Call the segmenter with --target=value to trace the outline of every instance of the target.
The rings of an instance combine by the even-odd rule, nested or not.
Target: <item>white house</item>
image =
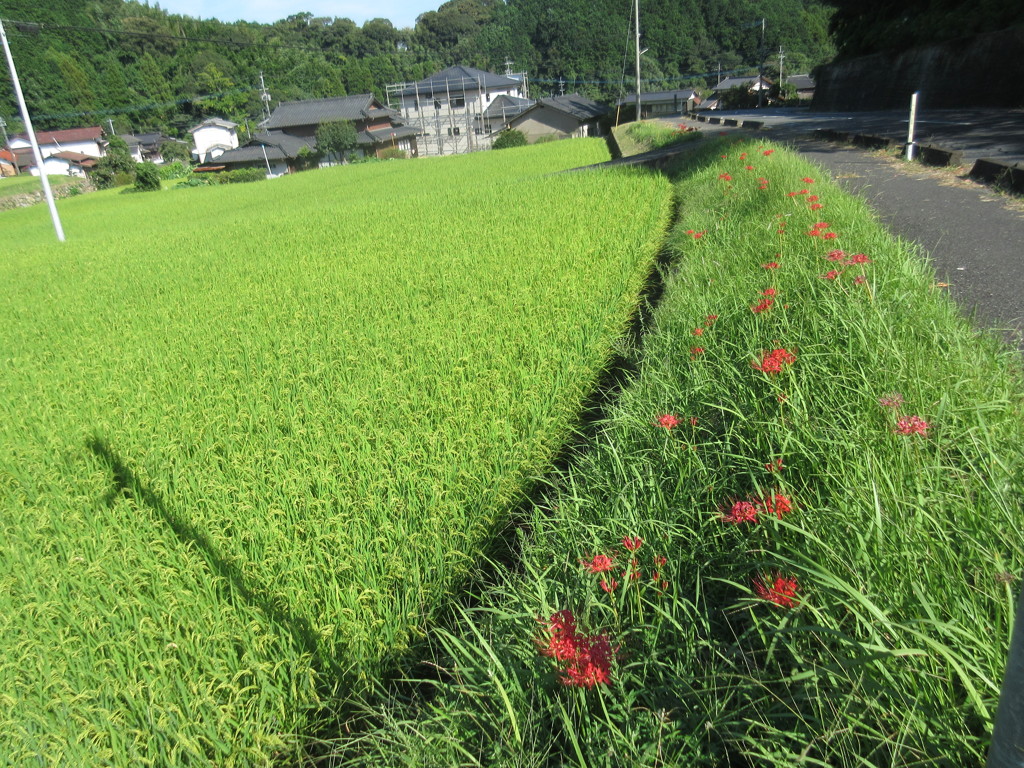
[[[610,110],[587,97],[576,94],[571,94],[541,99],[508,122],[509,128],[521,131],[530,143],[536,142],[540,137],[575,138],[600,135],[599,119]]]
[[[400,83],[387,86],[388,107],[398,111],[406,124],[414,128],[421,139],[419,143],[420,155],[454,154],[489,148],[491,143],[486,112],[495,100],[503,96],[512,97],[516,100],[528,99],[528,85],[525,73],[500,75],[466,66],[456,65],[443,70],[423,80],[413,83]]]
[[[103,156],[102,130],[99,126],[55,131],[44,131],[35,133],[47,175],[84,175],[83,167],[91,167],[99,157]],[[30,171],[34,176],[39,174],[38,168],[34,167],[31,150],[31,143],[26,133],[11,137],[9,146],[23,167],[32,164]],[[56,155],[64,156],[51,162],[46,159]]]
[[[225,152],[239,147],[237,131],[238,124],[219,118],[210,118],[190,129],[195,147],[192,152],[199,163],[205,163],[218,157]]]

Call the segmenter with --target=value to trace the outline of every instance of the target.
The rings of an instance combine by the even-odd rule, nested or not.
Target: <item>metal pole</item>
[[[1004,680],[996,716],[991,744],[986,763],[987,768],[1022,768],[1024,764],[1024,587],[1019,596]]]
[[[44,193],[51,215],[58,241],[65,242],[65,237],[45,170],[41,153],[26,104],[2,21],[0,19],[0,39],[2,43],[24,123],[29,136],[35,160],[39,173]]]
[[[765,41],[765,29],[766,19],[762,17],[761,24],[761,41],[758,52],[759,58],[758,95],[758,107],[761,108],[764,106],[764,60],[766,56]]]
[[[639,122],[641,119],[641,88],[640,65],[640,54],[641,56],[640,43],[639,10],[639,0],[634,0],[635,26],[635,46],[636,98],[635,102],[636,110],[635,120]]]
[[[909,126],[907,142],[907,160],[914,160],[914,134],[919,91],[915,91],[912,95],[911,100],[911,105],[909,121]]]

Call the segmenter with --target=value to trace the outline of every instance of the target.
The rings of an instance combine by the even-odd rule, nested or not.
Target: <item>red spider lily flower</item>
[[[752,171],[754,170],[754,166],[750,165],[746,165],[745,168],[745,170]]]
[[[765,514],[774,515],[778,519],[782,519],[784,515],[792,511],[792,505],[790,499],[783,495],[773,493],[760,500],[760,504]]]
[[[561,682],[565,685],[591,689],[598,684],[608,685],[611,681],[611,665],[614,653],[607,635],[599,634],[592,636],[580,637],[577,644],[577,653],[565,669]]]
[[[814,183],[814,179],[809,177],[805,177],[800,180],[806,183]]]
[[[894,432],[901,435],[911,435],[915,434],[927,437],[927,431],[931,425],[917,415],[902,417],[898,420],[896,428]]]
[[[823,208],[823,205],[819,203],[814,203],[810,206],[810,210],[818,210]]]
[[[584,559],[580,559],[581,564],[589,573],[596,574],[612,571],[614,567],[614,562],[612,558],[604,554],[598,554],[593,556],[592,560],[588,561]]]
[[[783,469],[783,462],[782,458],[776,458],[773,462],[769,462],[764,465],[767,470],[772,473],[780,471]]]
[[[759,177],[758,176],[757,181],[762,184],[768,184],[769,180],[763,177]]]
[[[700,327],[693,329],[692,334],[696,336],[701,336],[704,332],[705,328],[701,327]]]
[[[827,222],[817,222],[814,226],[815,229],[824,230],[829,230],[831,225]]]
[[[798,193],[796,192],[788,192],[787,195],[789,197],[793,197],[797,196]]]
[[[816,229],[812,229],[805,234],[810,237],[820,237],[822,234],[822,232]]]
[[[784,608],[796,608],[800,603],[795,597],[800,590],[797,580],[792,577],[785,577],[776,572],[773,576],[758,576],[753,579],[753,588],[759,598]]]
[[[764,190],[768,189],[768,185],[767,184],[763,184],[759,186],[759,189]]]
[[[777,269],[780,265],[776,262],[769,262],[761,265],[762,268],[767,269]]]
[[[698,418],[696,417],[690,417],[690,425],[695,427],[698,423]]]
[[[834,232],[827,232],[822,235],[823,239],[827,240],[836,239],[838,236],[838,234]]]
[[[774,299],[766,298],[757,304],[750,307],[751,311],[755,314],[759,314],[764,312],[771,308],[774,303]]]
[[[804,195],[808,194],[809,190],[807,189],[802,189],[797,192],[796,195]]]
[[[782,348],[763,353],[760,363],[756,362],[751,364],[754,369],[773,375],[780,373],[783,369],[783,365],[790,365],[795,362],[795,355],[783,348]]]
[[[642,539],[638,537],[627,537],[622,538],[622,543],[625,549],[631,552],[635,551],[641,547],[643,543]]]
[[[844,251],[837,249],[830,251],[827,255],[827,260],[832,261],[843,261],[846,255]]]
[[[746,159],[747,155],[748,154],[744,152],[739,155],[739,159],[742,160]]]
[[[677,426],[679,423],[679,419],[673,414],[668,414],[660,415],[654,425],[670,430]]]
[[[761,292],[761,295],[767,296],[771,297],[777,295],[777,290],[774,288],[768,288]]]
[[[723,521],[737,526],[746,523],[758,524],[758,509],[756,505],[749,501],[735,501],[732,505],[728,512],[722,514],[721,519]]]
[[[655,557],[654,562],[656,566],[660,568],[664,567],[667,563],[667,557],[663,555],[658,555],[660,556]]]
[[[780,403],[785,403],[788,399],[788,394],[784,393],[781,393],[777,395],[777,401]]]
[[[692,356],[697,356],[705,354],[705,349],[702,347],[693,347],[689,350]]]
[[[870,263],[872,260],[866,255],[862,253],[850,255],[849,262],[851,264],[859,264]]]
[[[728,156],[724,154],[719,156],[723,159],[727,159]]]
[[[720,174],[718,178],[722,180],[731,181],[732,179],[731,175],[727,173],[722,173],[724,174]]]
[[[764,156],[768,156],[771,155],[774,151],[773,149],[768,149],[770,150],[766,150],[762,153]]]
[[[905,402],[903,397],[899,392],[894,392],[883,396],[878,399],[878,402],[881,406],[891,408],[900,408]]]
[[[860,275],[854,278],[854,285],[861,285],[866,283],[867,279],[865,275]]]
[[[831,270],[824,274],[818,276],[822,279],[830,280],[834,280],[839,277],[841,273],[837,270]]]
[[[607,593],[611,593],[615,591],[619,586],[619,582],[613,578],[609,580],[601,580],[600,585],[601,589]]]
[[[717,320],[719,316],[715,314],[710,314],[706,316],[706,321],[708,325],[712,324]]]
[[[808,202],[816,202],[820,199],[818,195],[810,195],[806,198]]]
[[[574,658],[578,652],[579,638],[576,619],[571,610],[565,609],[552,614],[548,622],[548,643],[540,647],[540,654],[562,661]]]

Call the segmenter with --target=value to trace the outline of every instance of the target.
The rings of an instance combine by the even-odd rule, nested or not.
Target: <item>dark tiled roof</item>
[[[696,92],[691,89],[683,89],[681,90],[676,90],[652,92],[641,92],[641,104],[656,102],[674,102],[677,98],[681,103],[697,96]],[[635,104],[636,98],[635,92],[625,96],[616,103],[620,105],[626,105]]]
[[[88,155],[76,152],[68,151],[63,151],[50,156],[52,157],[64,160],[72,164],[84,167],[92,167],[96,165],[98,158]]]
[[[712,87],[712,91],[723,91],[734,87],[741,86],[751,88],[757,83],[758,75],[745,77],[732,77],[724,79],[717,85]],[[769,79],[764,77],[764,83],[770,86],[773,82]]]
[[[362,120],[367,118],[371,112],[382,108],[372,95],[368,94],[280,103],[264,126],[269,130],[301,126],[314,126],[324,122],[343,120]]]
[[[519,114],[534,104],[533,100],[503,94],[494,98],[491,103],[484,112],[485,119],[510,119]]]
[[[523,115],[531,111],[545,107],[557,110],[577,119],[582,123],[602,116],[608,113],[609,109],[593,100],[578,94],[570,94],[561,96],[545,98],[540,99],[534,106],[524,111]]]
[[[257,161],[263,161],[265,148],[267,159],[273,160],[295,159],[304,147],[312,148],[315,144],[314,139],[305,139],[289,135],[280,131],[275,131],[254,136],[252,140],[244,146],[227,151],[216,158],[215,162],[219,164],[227,164]]]
[[[511,89],[522,85],[520,80],[462,65],[454,65],[416,83],[403,91],[401,95],[456,93],[493,89]]]
[[[799,90],[809,90],[815,88],[815,83],[812,77],[807,74],[797,74],[799,75],[785,76],[784,79],[785,83],[792,85]]]
[[[417,130],[409,126],[394,126],[390,128],[383,128],[370,131],[366,130],[358,132],[358,144],[385,144],[395,140],[417,135]]]

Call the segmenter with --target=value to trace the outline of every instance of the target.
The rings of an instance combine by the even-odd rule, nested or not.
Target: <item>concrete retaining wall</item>
[[[881,53],[830,64],[817,71],[813,109],[835,111],[907,108],[913,91],[921,91],[921,105],[929,109],[968,107],[1024,107],[1024,27],[969,37],[892,54]]]

